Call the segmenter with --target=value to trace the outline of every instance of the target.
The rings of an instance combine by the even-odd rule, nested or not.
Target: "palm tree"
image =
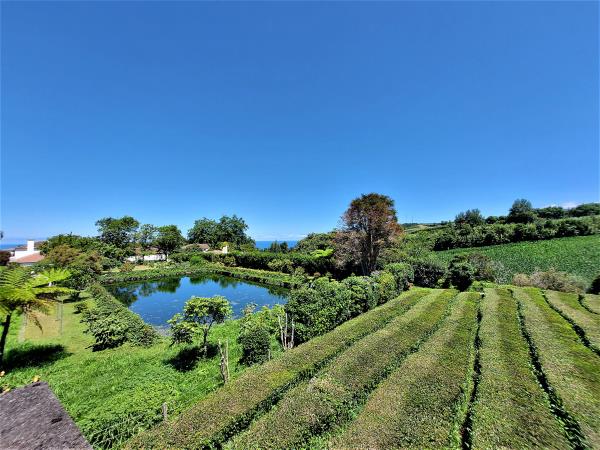
[[[62,281],[70,277],[70,272],[64,269],[52,269],[36,274],[25,268],[18,267],[14,268],[2,268],[0,272],[0,313],[6,314],[0,341],[0,368],[3,362],[4,350],[13,312],[21,312],[32,318],[39,327],[39,322],[33,311],[47,311],[52,301],[59,295],[71,293],[72,289],[53,285],[53,283]]]

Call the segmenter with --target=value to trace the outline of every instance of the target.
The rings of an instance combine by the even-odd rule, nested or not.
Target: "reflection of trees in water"
[[[144,282],[139,285],[138,286],[138,292],[140,296],[145,297],[149,296],[153,294],[158,290],[156,282]]]
[[[160,292],[171,293],[175,293],[179,289],[181,282],[181,278],[176,278],[174,279],[168,279],[160,281],[156,283],[156,290]]]
[[[109,290],[113,296],[114,296],[126,306],[131,306],[138,299],[136,291],[137,291],[137,285],[129,285],[127,286],[110,286]]]

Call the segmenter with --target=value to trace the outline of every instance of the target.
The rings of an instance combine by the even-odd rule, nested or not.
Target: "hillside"
[[[552,268],[583,277],[588,283],[599,274],[600,262],[600,235],[561,238],[542,241],[524,242],[484,247],[463,248],[436,252],[436,255],[446,262],[450,261],[455,255],[475,252],[484,254],[494,260],[502,263],[508,270],[512,276],[516,273],[533,273],[536,269],[545,270]]]
[[[586,306],[597,302],[597,296],[588,297],[585,307],[576,295],[527,289],[508,289],[499,287],[482,293],[414,288],[385,304],[355,318],[265,364],[249,369],[233,381],[204,398],[178,417],[136,437],[128,443],[128,448],[196,448],[225,444],[229,449],[325,447],[331,448],[458,447],[486,448],[499,446],[516,448],[537,447],[558,448],[600,445],[600,362],[598,356],[599,316]]]

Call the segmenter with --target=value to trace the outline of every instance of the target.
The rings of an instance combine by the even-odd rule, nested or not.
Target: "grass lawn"
[[[133,432],[150,426],[161,419],[161,404],[166,401],[170,416],[176,414],[194,401],[221,385],[218,353],[214,350],[207,359],[199,358],[195,347],[172,346],[166,337],[150,348],[137,347],[127,344],[118,348],[93,353],[89,347],[93,338],[83,333],[84,325],[79,322],[80,315],[74,313],[74,303],[67,303],[51,309],[49,316],[40,316],[41,331],[29,320],[19,317],[14,319],[9,332],[6,375],[0,380],[1,385],[13,388],[27,384],[37,375],[49,384],[89,441],[98,446],[107,448],[128,438]],[[231,321],[213,328],[209,340],[216,343],[218,339],[229,341],[230,369],[233,378],[245,368],[237,363],[242,351],[236,341],[239,330],[238,321]],[[26,339],[19,343],[19,333]],[[62,322],[57,314],[62,309]],[[23,323],[24,333],[19,329]]]
[[[581,276],[589,283],[600,273],[600,234],[588,236],[561,238],[542,241],[527,242],[463,249],[465,248],[436,252],[436,255],[446,262],[450,261],[455,255],[475,252],[484,254],[497,261],[501,262],[508,270],[512,276],[516,273],[525,273],[530,274],[537,269],[546,270],[552,267],[558,270]]]

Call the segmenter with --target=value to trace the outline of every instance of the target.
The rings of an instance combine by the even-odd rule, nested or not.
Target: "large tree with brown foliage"
[[[382,250],[391,244],[394,239],[401,234],[402,228],[398,222],[393,200],[387,196],[375,193],[361,195],[352,201],[349,207],[342,217],[342,228],[337,232],[335,240],[337,258],[340,265],[360,265],[363,274],[370,274],[376,267],[378,258]]]

